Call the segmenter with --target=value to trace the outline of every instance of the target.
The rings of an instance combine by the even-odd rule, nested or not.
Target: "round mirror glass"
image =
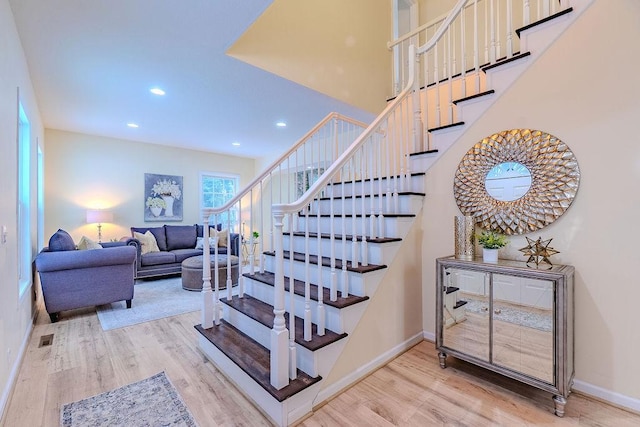
[[[507,202],[517,200],[525,195],[531,187],[531,183],[532,179],[530,170],[522,164],[517,162],[504,162],[494,166],[489,172],[485,179],[485,187],[488,194],[497,200]]]

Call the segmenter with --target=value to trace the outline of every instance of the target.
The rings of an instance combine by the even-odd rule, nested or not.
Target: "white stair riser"
[[[368,263],[380,265],[388,263],[392,256],[402,242],[378,243],[367,242]],[[343,246],[342,239],[336,239],[334,244],[335,246],[335,257],[340,260],[345,259],[351,261],[353,257],[353,244],[352,240],[346,240],[346,256],[343,256]],[[294,252],[304,253],[306,245],[304,236],[293,236],[293,248]],[[324,256],[330,256],[331,240],[326,238],[320,238],[321,247],[320,250]],[[311,237],[309,244],[309,253],[313,255],[318,255],[318,239]],[[291,249],[291,238],[287,234],[284,239],[284,250],[287,251]],[[359,258],[358,262],[362,262],[362,242],[358,242],[359,248],[358,247]]]
[[[282,402],[277,401],[229,358],[203,336],[200,334],[198,344],[208,359],[236,385],[241,392],[252,399],[271,419],[275,425],[282,426],[289,425],[313,410],[313,399],[317,396],[320,387],[320,382],[305,389]]]
[[[349,294],[352,295],[362,296],[369,295],[369,287],[376,282],[386,269],[379,270],[363,274],[350,271],[346,271],[346,275],[349,287]],[[330,288],[332,275],[330,267],[325,266],[321,266],[322,280],[318,280],[318,266],[314,264],[309,264],[309,277],[310,283]],[[294,261],[294,278],[305,282],[305,263],[301,261]],[[338,291],[343,290],[343,278],[344,274],[341,269],[335,269],[335,277]],[[266,271],[274,271],[275,256],[266,256]],[[284,258],[284,271],[286,276],[290,276],[289,260]]]
[[[318,232],[318,220],[320,223],[320,233],[330,233],[332,228],[331,223],[333,221],[333,229],[334,233],[351,235],[355,234],[359,236],[363,235],[363,229],[368,236],[370,233],[370,217],[359,217],[354,218],[350,217],[343,218],[339,216],[334,217],[309,217],[308,222],[309,232]],[[379,237],[395,237],[404,238],[408,232],[415,217],[384,217],[384,236],[376,236]],[[297,215],[296,220],[295,231],[304,232],[306,217]],[[376,217],[376,234],[380,234],[380,219]]]
[[[349,332],[353,331],[361,314],[365,309],[368,301],[364,301],[341,309],[324,304],[325,310],[325,314],[326,328],[338,333]],[[253,297],[272,305],[274,300],[274,287],[255,280],[246,279],[246,291]],[[294,295],[295,305],[295,315],[299,317],[304,317],[304,297],[300,295]],[[312,316],[312,322],[317,324],[318,306],[318,301],[311,300],[310,304]],[[285,292],[285,307],[288,312],[290,305],[290,292]]]
[[[382,183],[381,188],[378,180],[375,180],[373,184],[374,192],[379,194],[382,187],[382,195],[386,194],[389,188],[392,193],[394,188],[400,192],[424,192],[425,185],[424,180],[424,175],[411,176],[408,180],[399,178],[388,180],[386,178],[382,179]],[[355,186],[351,181],[330,186],[325,191],[326,197],[336,197],[340,196],[344,193],[345,196],[358,195],[363,195],[363,186],[362,182],[356,182]],[[371,184],[369,180],[364,183],[364,194],[369,195],[371,191]]]
[[[420,211],[423,201],[423,197],[415,195],[399,195],[397,209],[394,205],[393,197],[382,196],[382,212],[407,213],[415,214]],[[335,215],[348,214],[354,213],[359,214],[363,213],[362,204],[362,198],[348,199],[344,199],[344,210],[341,198],[333,199],[333,210]],[[331,211],[331,200],[326,200],[314,201],[311,205],[311,214],[329,214]],[[380,197],[373,197],[373,210],[370,196],[364,197],[364,212],[369,213],[373,212],[377,214],[380,210]]]
[[[223,318],[229,323],[247,335],[267,349],[270,349],[271,341],[271,332],[272,326],[266,326],[229,306],[223,303]],[[331,365],[326,364],[332,359],[327,356],[330,348],[338,343],[333,343],[315,351],[310,351],[304,347],[296,343],[296,362],[299,369],[311,376],[326,375]],[[339,346],[341,351],[343,346]]]

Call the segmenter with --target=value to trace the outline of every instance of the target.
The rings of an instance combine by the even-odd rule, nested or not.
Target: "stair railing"
[[[349,145],[366,128],[366,124],[336,113],[330,113],[308,132],[288,150],[226,203],[220,207],[203,210],[203,236],[218,237],[218,243],[226,236],[228,241],[228,253],[234,245],[239,257],[238,295],[242,298],[246,289],[242,270],[248,270],[251,275],[256,274],[256,266],[260,272],[264,272],[264,251],[269,250],[273,247],[273,236],[271,223],[270,208],[273,203],[288,203],[298,198]],[[204,329],[220,324],[222,308],[220,297],[219,271],[220,267],[218,244],[214,246],[213,269],[213,287],[211,282],[212,274],[211,269],[203,268],[203,279],[201,323]],[[232,274],[231,257],[226,257],[227,278],[226,282],[227,298],[232,299]],[[210,242],[206,237],[203,241],[203,266],[211,265]]]
[[[420,59],[416,75],[418,87],[428,89],[421,92],[420,100],[421,121],[424,125],[422,131],[422,138],[426,143],[425,151],[431,148],[429,141],[429,130],[456,124],[454,101],[485,91],[486,83],[483,68],[527,51],[526,43],[518,37],[517,30],[533,22],[541,20],[569,7],[569,0],[459,0],[452,11],[460,9],[443,34],[431,48],[425,40],[433,40],[445,20],[451,17],[451,13],[428,22],[412,31],[387,44],[388,48],[394,51],[393,78],[391,91],[394,96],[405,85],[408,77],[410,55],[408,51],[409,46],[422,44],[418,51]]]

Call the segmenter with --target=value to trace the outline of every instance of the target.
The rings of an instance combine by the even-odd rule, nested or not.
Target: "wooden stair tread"
[[[464,300],[460,300],[458,301],[457,301],[453,308],[456,309],[457,309],[467,304],[469,302]]]
[[[312,377],[298,369],[296,379],[290,381],[288,385],[278,391],[270,383],[270,351],[262,346],[245,334],[222,319],[220,324],[205,330],[200,323],[194,327],[198,331],[271,395],[277,400],[281,402],[320,381],[322,377]]]
[[[482,71],[486,73],[487,70],[493,69],[505,64],[516,61],[523,58],[530,56],[532,54],[529,52],[525,52],[523,53],[515,54],[511,57],[502,59],[497,62],[493,64],[488,65],[481,67]]]
[[[432,149],[428,150],[419,152],[411,153],[410,152],[409,156],[416,156],[428,154],[434,154],[438,153],[438,149]]]
[[[459,289],[458,287],[454,287],[450,286],[445,288],[445,293],[448,294],[458,291]]]
[[[387,265],[381,265],[369,264],[366,266],[362,266],[359,262],[355,268],[351,262],[346,261],[346,270],[358,273],[365,273],[387,268]],[[297,261],[305,262],[305,253],[294,252],[294,260]],[[321,257],[322,266],[331,267],[331,262],[329,257]],[[310,255],[309,260],[310,264],[318,264],[318,255]],[[336,258],[335,263],[336,269],[342,269],[342,260]],[[284,259],[290,259],[290,251],[283,251]],[[267,251],[263,254],[270,256],[275,256],[275,251]]]
[[[327,287],[322,287],[323,293],[323,303],[328,306],[334,307],[340,309],[368,300],[369,296],[363,296],[349,295],[345,297],[338,296],[337,301],[330,301],[330,291]],[[273,273],[264,271],[264,273],[257,272],[252,275],[249,273],[244,273],[243,276],[263,283],[271,286],[275,286],[275,276]],[[305,297],[305,282],[295,279],[294,282],[294,294]],[[310,298],[316,302],[318,299],[318,286],[314,284],[310,284]],[[290,280],[288,277],[284,277],[284,283],[285,291],[289,293],[289,286]],[[341,295],[339,291],[337,295]]]
[[[359,179],[354,181],[349,180],[344,182],[331,182],[326,185],[335,185],[350,184],[354,182],[359,183],[363,181],[366,182],[371,181],[372,179],[372,178],[367,178],[363,180]],[[416,176],[422,176],[426,175],[426,172],[415,172],[410,174],[411,177]],[[401,178],[402,175],[395,175],[390,177],[391,178]],[[377,177],[373,178],[373,182],[374,181],[377,181],[381,179]],[[390,178],[389,177],[382,177],[382,179],[385,179]]]
[[[570,7],[547,17],[534,22],[519,28],[515,30],[516,33],[519,38],[521,37],[521,32],[525,31],[534,27],[562,16],[572,12],[574,8]]]
[[[369,243],[384,243],[397,242],[402,240],[401,238],[393,237],[389,237],[371,238],[367,237],[366,240]],[[288,232],[284,232],[283,235],[289,235],[293,234],[295,236],[302,237],[306,236],[304,232],[294,232],[292,233]],[[328,233],[321,233],[320,236],[323,239],[330,239],[331,235]],[[313,232],[309,232],[309,238],[317,238],[317,233]],[[334,235],[334,239],[337,241],[342,241],[342,235]],[[352,241],[354,236],[348,234],[345,236],[347,241]],[[362,241],[362,236],[356,236],[356,241]]]
[[[369,217],[373,215],[371,214],[336,214],[303,214],[301,211],[297,214],[301,217],[307,217],[311,218],[320,217],[329,217],[338,218],[342,217],[349,218],[355,217],[358,218],[365,217]],[[388,218],[408,218],[415,217],[415,214],[399,213],[383,213],[382,216]],[[380,214],[374,213],[373,216],[376,216]]]
[[[495,90],[492,89],[462,98],[455,100],[452,102],[455,106],[459,103],[460,103],[485,96],[487,96],[495,93]]]
[[[452,123],[447,125],[444,125],[428,129],[426,130],[429,132],[433,132],[446,129],[462,126],[465,124],[462,120],[461,122]]]
[[[230,300],[223,298],[220,301],[269,328],[273,327],[275,315],[273,312],[273,306],[246,294],[242,298],[235,296]],[[295,342],[311,351],[315,351],[319,349],[335,342],[347,336],[346,333],[339,334],[325,328],[325,334],[322,336],[317,335],[317,325],[312,323],[312,337],[311,341],[304,341],[304,323],[303,319],[295,316]],[[286,324],[289,325],[289,314],[285,313]]]
[[[403,191],[405,192],[397,192],[398,196],[408,196],[414,195],[419,196],[423,196],[427,195],[425,193],[417,192]],[[316,200],[321,200],[342,199],[342,196],[335,196],[333,197],[322,197]],[[344,199],[351,199],[355,197],[356,199],[364,197],[361,195],[346,195],[345,194]],[[379,197],[379,194],[375,193],[373,197]],[[365,194],[365,197],[371,197],[371,195],[369,194]]]

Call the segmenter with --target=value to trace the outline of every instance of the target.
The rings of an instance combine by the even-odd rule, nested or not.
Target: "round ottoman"
[[[183,289],[197,291],[201,291],[203,283],[202,277],[203,271],[203,255],[186,258],[182,263],[182,273],[181,273]],[[227,273],[227,255],[218,255],[219,285],[219,289],[226,289]],[[239,269],[239,257],[231,255],[231,279],[233,284],[238,283]],[[215,279],[214,275],[215,261],[215,256],[211,254],[211,286],[215,289]]]

